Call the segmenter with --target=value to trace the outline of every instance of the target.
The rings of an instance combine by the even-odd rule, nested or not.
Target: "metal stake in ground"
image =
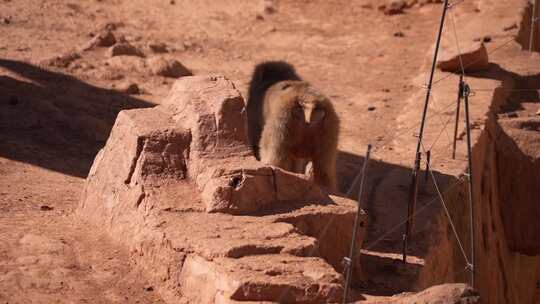
[[[403,254],[403,262],[406,262],[408,247],[408,241],[413,229],[413,217],[415,212],[418,195],[419,175],[421,160],[421,154],[420,151],[417,155],[416,160],[413,171],[411,186],[409,190],[409,202],[408,206],[406,223],[405,232],[403,235],[403,246],[402,250]]]
[[[460,75],[459,85],[457,101],[456,114],[455,124],[453,142],[453,146],[452,159],[455,159],[456,153],[457,137],[458,127],[460,112],[460,107],[461,101],[463,98],[464,83],[463,80],[463,75],[464,74]]]
[[[536,17],[536,12],[537,4],[538,0],[533,0],[533,5],[532,10],[530,34],[529,41],[529,52],[531,55],[534,49],[534,37],[536,24],[538,21],[539,20],[537,16]]]
[[[426,153],[425,173],[425,182],[427,183],[429,179],[429,175],[431,162],[431,150],[428,150]]]
[[[470,124],[469,99],[470,87],[465,82],[463,89],[466,121],[467,141],[468,165],[468,192],[469,202],[470,224],[470,248],[471,252],[470,261],[470,265],[467,266],[470,270],[470,283],[471,287],[475,288],[475,230],[474,221],[475,215],[474,211],[473,190],[473,179],[472,160],[472,156]]]
[[[444,0],[443,11],[441,17],[439,29],[437,37],[433,60],[431,70],[427,87],[427,91],[425,100],[419,134],[418,142],[415,155],[415,164],[419,162],[418,158],[419,158],[420,149],[422,144],[423,135],[429,102],[429,98],[430,99],[437,59],[441,41],[445,18],[448,8],[448,0]],[[405,263],[406,257],[407,242],[409,237],[407,229],[403,237],[403,259]],[[415,166],[412,175],[413,175],[411,187],[417,186],[418,174],[419,173]],[[416,201],[409,201],[409,210],[416,205]],[[413,220],[409,217],[407,219],[407,227],[409,227],[409,221]],[[416,200],[417,196],[415,195],[411,195],[411,198]],[[414,214],[414,210],[409,214]]]
[[[363,196],[367,173],[368,165],[370,159],[370,155],[372,146],[368,144],[366,155],[364,161],[361,180],[359,192],[357,202],[358,200],[357,212],[354,223],[352,235],[352,239],[350,249],[349,257],[344,257],[344,265],[346,272],[346,284],[344,289],[343,304],[347,302],[348,293],[352,274],[352,267],[354,264],[354,260],[356,248],[356,239],[358,227],[360,223],[360,217],[362,212],[361,203]]]

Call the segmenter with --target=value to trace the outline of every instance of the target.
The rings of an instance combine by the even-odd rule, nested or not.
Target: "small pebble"
[[[108,57],[120,56],[121,55],[131,56],[144,57],[144,54],[136,47],[128,43],[121,43],[113,46],[108,49],[107,54]]]
[[[157,53],[167,53],[168,51],[168,47],[165,43],[159,42],[152,42],[148,44],[148,47],[152,52]]]
[[[260,2],[261,9],[260,7],[261,13],[268,14],[272,14],[276,12],[277,11],[276,4],[274,0],[262,0],[261,4]]]
[[[116,90],[123,93],[132,95],[136,94],[140,94],[140,90],[139,86],[135,83],[128,81],[124,81],[126,82],[121,82],[121,83],[115,86]]]
[[[370,106],[366,109],[369,111],[373,111],[377,108],[374,106]]]
[[[175,59],[167,59],[159,57],[153,57],[147,61],[153,74],[156,75],[173,78],[179,78],[185,76],[189,76],[193,75],[191,71]]]
[[[47,205],[42,205],[40,208],[41,211],[50,211],[54,209],[54,208]]]

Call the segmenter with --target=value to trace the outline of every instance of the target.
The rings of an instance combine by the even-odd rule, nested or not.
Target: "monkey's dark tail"
[[[264,94],[268,88],[278,82],[286,80],[302,80],[297,74],[293,66],[285,61],[268,61],[258,64],[255,68],[251,80],[249,90],[249,102],[259,102],[259,100]]]
[[[263,101],[267,90],[273,85],[281,81],[290,80],[301,80],[297,74],[293,66],[286,62],[282,61],[268,61],[259,64],[255,67],[249,87],[247,107],[248,129],[248,137],[256,158],[260,160],[259,149],[259,143],[263,126]]]

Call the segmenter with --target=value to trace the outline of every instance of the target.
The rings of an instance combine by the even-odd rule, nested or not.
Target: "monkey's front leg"
[[[288,171],[293,171],[294,162],[291,154],[285,143],[286,135],[282,126],[269,125],[264,128],[261,140],[260,151],[260,156],[263,163],[281,168]]]
[[[294,172],[294,162],[291,157],[288,156],[287,153],[278,148],[267,148],[265,149],[261,149],[261,161],[264,163],[281,168],[285,170]]]
[[[323,153],[318,155],[314,157],[312,164],[313,164],[313,175],[315,183],[326,187],[331,191],[337,191],[336,165],[336,157],[335,153],[329,152],[331,153]]]

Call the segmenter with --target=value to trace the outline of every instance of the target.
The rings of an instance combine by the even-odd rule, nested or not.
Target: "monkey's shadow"
[[[112,90],[91,85],[73,76],[52,71],[24,62],[0,58],[0,156],[10,159],[31,164],[77,177],[86,177],[96,153],[104,146],[119,111],[132,108],[149,107],[154,104]]]

